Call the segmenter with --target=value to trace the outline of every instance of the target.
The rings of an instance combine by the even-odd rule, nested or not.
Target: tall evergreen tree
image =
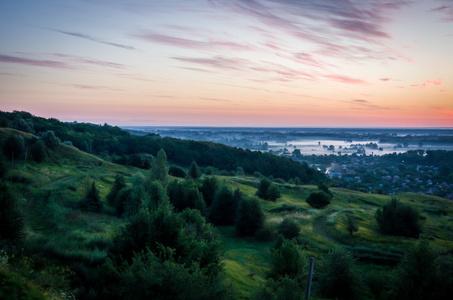
[[[235,226],[238,235],[243,236],[253,236],[257,230],[263,227],[264,223],[264,215],[257,199],[256,198],[248,199],[244,198],[239,202],[236,215]]]
[[[168,184],[168,178],[169,166],[168,164],[166,152],[162,149],[160,149],[157,154],[153,159],[151,166],[151,179],[153,180],[157,180],[161,182],[164,187]]]
[[[109,193],[107,196],[107,201],[109,205],[114,206],[116,198],[121,189],[122,189],[127,185],[123,176],[119,174],[117,174],[115,178],[115,180]]]
[[[0,182],[0,241],[2,240],[7,242],[18,243],[24,238],[25,234],[25,227],[23,217],[19,209],[18,205],[17,200],[8,187],[4,182]]]
[[[201,173],[199,169],[198,164],[194,161],[193,160],[189,168],[188,172],[188,176],[194,180],[198,180],[201,175]]]
[[[94,181],[93,181],[90,188],[86,191],[86,193],[85,198],[82,200],[81,205],[81,209],[85,211],[93,212],[97,212],[98,213],[101,211],[102,207],[102,203],[100,199],[99,192],[96,186]]]
[[[208,207],[210,207],[214,199],[216,192],[219,188],[219,184],[215,176],[209,176],[204,178],[202,182],[202,187],[201,185],[200,190],[203,195],[203,199],[204,199],[207,206]]]
[[[216,225],[234,225],[236,216],[236,212],[239,200],[241,196],[235,196],[231,188],[226,185],[224,185],[219,188],[215,194],[214,200],[210,209],[208,217],[209,221]]]

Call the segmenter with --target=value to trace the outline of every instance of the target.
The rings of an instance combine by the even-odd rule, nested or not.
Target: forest
[[[230,147],[221,144],[164,138],[154,134],[138,136],[113,126],[63,122],[34,116],[26,112],[0,112],[0,299],[305,299],[310,257],[315,259],[311,299],[447,299],[453,289],[453,207],[450,199],[405,191],[389,194],[346,189],[306,163],[270,154]],[[451,172],[444,172],[446,182]]]

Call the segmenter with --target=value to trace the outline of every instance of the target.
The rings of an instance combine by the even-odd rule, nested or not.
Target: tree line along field
[[[12,214],[1,214],[2,230],[0,236],[0,275],[3,283],[0,287],[0,298],[11,299],[80,299],[135,299],[139,298],[166,299],[304,299],[309,258],[315,257],[315,269],[312,299],[427,299],[440,299],[450,292],[452,287],[453,209],[450,201],[439,197],[408,193],[396,195],[398,208],[392,209],[390,196],[364,193],[331,187],[319,180],[297,184],[264,176],[259,171],[250,173],[240,169],[222,172],[215,166],[200,166],[193,160],[191,165],[177,165],[168,158],[165,149],[149,156],[149,169],[112,163],[57,140],[54,133],[32,135],[12,128],[0,128],[0,141],[2,146],[0,204],[3,212],[9,210]],[[399,212],[404,216],[408,207],[416,212],[416,222],[422,232],[412,237],[384,233],[378,225],[376,216],[378,209],[390,219]],[[305,201],[315,195],[327,195],[328,203],[315,208]],[[24,148],[11,151],[12,137],[22,139]],[[43,142],[44,155],[33,153],[32,146],[39,141]],[[12,223],[23,230],[12,235],[4,229]]]

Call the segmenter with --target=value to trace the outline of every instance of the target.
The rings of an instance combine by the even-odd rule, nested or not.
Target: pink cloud
[[[102,86],[85,85],[83,84],[72,84],[71,86],[79,89],[92,90],[104,90],[119,91],[123,91],[120,89],[113,88]]]
[[[154,43],[158,43],[172,46],[177,47],[181,47],[195,49],[199,50],[204,49],[221,48],[240,51],[247,51],[256,50],[251,46],[228,41],[217,40],[211,39],[206,39],[206,41],[201,41],[183,38],[167,35],[150,32],[145,33],[137,34],[133,35],[146,41]]]
[[[379,30],[379,27],[374,24],[360,20],[332,20],[331,23],[336,27],[348,31],[366,35],[366,36],[370,36],[386,38],[390,38],[389,34],[386,33]]]
[[[417,87],[426,87],[432,85],[437,86],[441,86],[443,84],[443,80],[442,79],[439,79],[435,80],[426,80],[424,83],[420,84],[414,84],[410,86]]]
[[[209,2],[217,7],[221,6],[234,12],[255,18],[263,24],[271,28],[310,42],[318,46],[317,52],[329,56],[361,59],[365,58],[386,60],[404,58],[402,54],[396,52],[383,45],[380,40],[390,38],[389,33],[385,32],[385,23],[392,21],[392,12],[408,5],[406,1],[383,2],[378,0],[364,1],[310,1],[276,0],[261,1],[257,0],[210,0]],[[360,43],[367,42],[361,47],[356,47],[357,43],[351,43],[351,39]],[[323,24],[315,26],[313,21]],[[335,39],[330,38],[334,35]]]
[[[322,75],[322,77],[328,78],[339,82],[353,84],[367,84],[367,82],[360,79],[352,78],[347,76],[339,75]]]
[[[453,111],[443,109],[439,109],[440,112],[446,114],[453,114]]]

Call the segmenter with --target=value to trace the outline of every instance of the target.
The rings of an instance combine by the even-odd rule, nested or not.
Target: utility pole
[[[310,260],[309,272],[308,277],[306,293],[306,295],[305,299],[308,300],[309,300],[311,291],[312,280],[314,267],[314,261],[315,261],[314,257],[311,257]]]

